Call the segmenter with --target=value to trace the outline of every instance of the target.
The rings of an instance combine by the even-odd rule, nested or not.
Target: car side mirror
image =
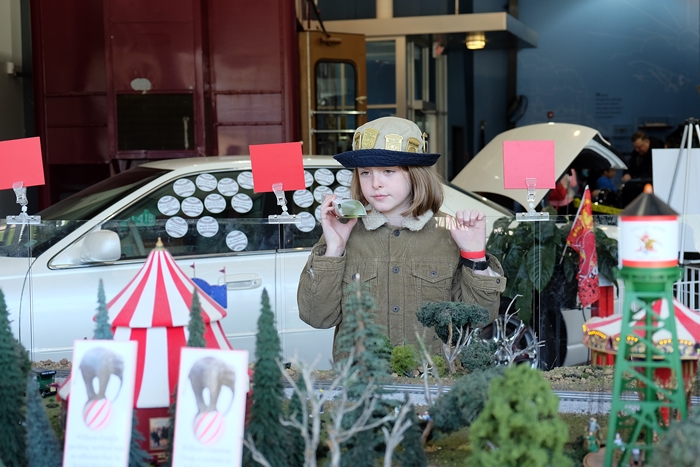
[[[98,230],[90,232],[84,237],[80,253],[80,260],[82,263],[105,262],[115,261],[121,258],[121,246],[118,234],[110,230]]]
[[[57,255],[51,262],[50,267],[54,268],[71,267],[92,263],[112,262],[121,258],[121,245],[119,237],[115,232],[108,230],[96,230],[87,234]]]

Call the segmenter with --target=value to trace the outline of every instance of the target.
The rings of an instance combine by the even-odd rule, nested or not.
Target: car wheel
[[[506,315],[499,315],[494,322],[483,328],[478,331],[478,337],[487,344],[491,343],[495,344],[496,349],[494,354],[497,365],[524,364],[528,364],[533,368],[537,368],[539,363],[539,354],[538,349],[539,345],[534,331],[516,316],[509,316],[506,323]]]

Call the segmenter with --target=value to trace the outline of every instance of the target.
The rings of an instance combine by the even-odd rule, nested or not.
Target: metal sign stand
[[[26,194],[26,187],[22,186],[23,182],[21,181],[13,183],[13,189],[16,195],[16,201],[21,207],[21,213],[15,217],[10,215],[6,217],[7,224],[10,225],[22,224],[35,225],[41,224],[41,216],[35,215],[31,216],[27,214],[27,208],[28,200]]]
[[[301,218],[296,215],[290,215],[288,211],[282,183],[276,183],[272,185],[273,192],[276,196],[278,205],[281,206],[283,212],[279,215],[268,215],[268,221],[271,224],[297,224],[301,222]]]
[[[526,213],[516,213],[516,221],[549,221],[549,213],[545,212],[537,212],[534,206],[536,183],[537,182],[536,178],[526,178],[527,190],[527,199],[530,210]]]

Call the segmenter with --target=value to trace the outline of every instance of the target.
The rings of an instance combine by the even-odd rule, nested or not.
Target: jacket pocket
[[[417,304],[419,308],[424,303],[431,302],[450,301],[451,297],[451,285],[455,270],[454,266],[446,264],[424,263],[412,263],[412,273],[416,294]]]
[[[360,282],[367,284],[370,293],[374,296],[377,288],[377,273],[378,267],[376,262],[365,262],[361,263],[346,264],[343,280],[343,294],[344,298],[347,298],[346,288],[358,278],[359,278]]]

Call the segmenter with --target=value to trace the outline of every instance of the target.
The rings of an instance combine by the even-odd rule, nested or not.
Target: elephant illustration
[[[105,394],[111,375],[118,377],[120,382],[119,387],[114,397],[115,399],[120,392],[123,381],[124,362],[120,356],[105,348],[101,347],[95,347],[84,354],[79,366],[85,384],[88,397],[88,402],[105,398]],[[94,378],[98,378],[99,387],[96,393],[94,386]]]
[[[193,365],[189,373],[189,377],[196,399],[198,410],[198,415],[207,412],[216,411],[218,399],[223,386],[230,388],[233,394],[235,391],[235,372],[229,365],[213,357],[206,357],[196,361]],[[209,389],[209,404],[205,403],[204,398],[204,390]],[[225,414],[230,409],[231,403],[224,413]]]

